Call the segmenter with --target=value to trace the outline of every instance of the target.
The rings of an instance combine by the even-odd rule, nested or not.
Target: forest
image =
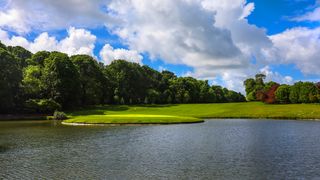
[[[159,72],[145,65],[141,65],[123,60],[115,60],[109,65],[105,65],[92,57],[87,55],[75,55],[70,57],[66,54],[59,52],[55,52],[41,51],[34,54],[19,46],[12,47],[0,43],[0,103],[0,113],[4,114],[11,113],[51,113],[57,110],[66,110],[93,105],[116,104],[157,104],[200,103],[213,103],[242,102],[246,101],[245,97],[240,93],[226,89],[220,86],[210,85],[207,80],[200,80],[190,77],[178,77],[173,73],[166,70]]]
[[[278,104],[289,104],[310,103],[320,103],[320,83],[306,82],[299,81],[293,84],[294,85],[280,84],[272,81],[265,83],[264,80],[267,77],[263,74],[257,74],[254,78],[250,78],[244,81],[244,84],[246,93],[246,97],[247,101],[260,101],[271,104],[275,103]]]

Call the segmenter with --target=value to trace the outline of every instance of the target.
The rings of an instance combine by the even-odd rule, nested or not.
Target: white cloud
[[[70,55],[79,54],[86,54],[94,56],[93,52],[94,46],[96,40],[96,36],[92,35],[89,31],[82,29],[77,29],[73,27],[68,29],[68,36],[60,41],[59,41],[54,37],[50,37],[47,32],[42,33],[33,41],[29,41],[25,38],[21,36],[12,36],[10,39],[7,32],[0,29],[0,40],[4,42],[5,44],[13,46],[21,46],[29,50],[34,53],[38,51],[44,50],[51,51],[60,51],[66,53]]]
[[[265,56],[273,63],[280,64],[295,64],[297,68],[299,68],[303,73],[308,74],[320,74],[318,67],[320,66],[320,51],[319,53],[320,45],[320,28],[311,29],[307,28],[293,28],[272,36],[270,36],[274,45],[274,47],[265,52]]]
[[[212,80],[219,78],[223,80],[225,85],[229,88],[237,90],[242,88],[242,81],[249,76],[252,76],[268,64],[295,64],[304,74],[320,74],[317,68],[319,64],[320,32],[319,28],[314,29],[302,28],[293,28],[272,36],[267,36],[266,30],[249,23],[247,18],[255,9],[255,3],[249,3],[245,0],[131,0],[93,0],[89,1],[79,0],[5,0],[5,8],[0,8],[0,28],[22,34],[36,30],[34,32],[61,29],[72,27],[92,28],[105,25],[109,30],[120,37],[122,43],[135,50],[115,49],[107,43],[101,51],[99,55],[106,63],[110,63],[113,59],[124,59],[135,62],[141,63],[142,59],[141,53],[145,53],[153,59],[161,59],[168,64],[182,64],[190,67],[194,70],[189,73],[196,77]],[[9,37],[5,31],[0,31],[0,39],[8,44],[24,46],[33,52],[41,50],[57,50],[65,52],[71,55],[81,53],[93,55],[94,44],[96,40],[95,36],[85,29],[69,28],[67,37],[60,41],[46,33],[40,34],[34,41],[30,42],[22,36],[15,36]],[[313,11],[297,18],[298,21],[319,21],[319,7]],[[256,63],[251,63],[252,58],[256,59]]]
[[[68,33],[69,36],[66,38],[60,41],[58,45],[61,52],[62,50],[65,52],[69,54],[85,54],[92,55],[93,57],[93,53],[94,45],[96,40],[96,36],[91,34],[92,33],[84,29],[76,29],[72,27],[73,28],[69,28]]]
[[[229,80],[228,87],[239,89],[242,85],[242,81],[251,73],[258,72],[259,66],[265,62],[265,58],[262,55],[262,49],[268,49],[272,47],[272,42],[266,34],[265,30],[249,24],[246,18],[249,16],[254,9],[254,3],[247,4],[245,0],[178,0],[174,1],[170,0],[155,0],[151,1],[141,0],[114,0],[110,2],[109,7],[117,18],[121,19],[125,22],[120,24],[115,28],[111,28],[115,34],[119,35],[131,49],[135,49],[139,51],[148,53],[150,57],[155,59],[159,58],[170,64],[182,64],[193,68],[193,72],[188,73],[198,78],[203,78],[211,80],[219,76]],[[256,57],[259,65],[254,65],[250,64],[252,57]],[[231,82],[233,78],[235,81]]]
[[[25,21],[21,21],[24,19],[22,12],[15,9],[10,9],[6,11],[0,11],[0,27],[5,27],[13,29],[17,32],[20,33],[25,32],[31,30],[27,26]]]
[[[242,14],[240,18],[241,19],[243,19],[247,17],[254,11],[255,7],[254,3],[248,3],[248,4],[244,6]]]
[[[30,31],[34,29],[43,31],[51,29],[64,29],[70,26],[85,27],[103,26],[105,24],[115,23],[116,20],[107,15],[104,4],[106,0],[92,0],[88,1],[78,0],[26,0],[4,0],[5,8],[0,8],[0,27],[12,30],[14,30],[19,33],[25,33]]]
[[[266,66],[262,68],[261,67],[260,72],[266,75],[266,82],[273,81],[274,81],[281,84],[293,84],[294,82],[292,77],[290,76],[284,76],[277,72],[271,71],[273,70],[269,67],[271,66]]]
[[[142,60],[143,58],[137,51],[122,49],[123,48],[118,49],[114,49],[110,44],[106,44],[102,49],[100,52],[100,55],[101,59],[106,63],[104,64],[109,64],[114,60],[119,60],[119,59],[137,63],[142,64]]]
[[[292,20],[297,21],[320,21],[320,7],[316,8],[312,11],[305,14],[304,15],[293,18]]]

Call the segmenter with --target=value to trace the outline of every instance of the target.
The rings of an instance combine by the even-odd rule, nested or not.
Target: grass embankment
[[[69,123],[111,124],[158,124],[183,123],[200,122],[206,118],[251,118],[260,119],[264,118],[275,119],[320,119],[320,104],[300,104],[278,105],[268,105],[258,102],[252,102],[248,103],[236,103],[214,104],[192,104],[170,105],[149,105],[141,106],[137,105],[127,106],[98,106],[83,110],[68,113],[70,119],[63,121]]]

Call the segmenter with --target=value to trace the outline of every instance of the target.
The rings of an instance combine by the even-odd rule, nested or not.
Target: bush
[[[30,99],[26,101],[25,106],[29,111],[37,113],[52,113],[57,110],[59,110],[61,109],[61,105],[54,101],[55,100],[49,99]]]
[[[55,111],[53,117],[54,120],[63,120],[67,119],[67,115],[63,112],[57,111]]]

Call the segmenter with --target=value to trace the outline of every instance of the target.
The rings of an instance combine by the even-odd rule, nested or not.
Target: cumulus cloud
[[[121,59],[122,60],[126,60],[130,62],[134,62],[137,63],[142,64],[142,60],[143,58],[137,51],[122,49],[123,48],[118,49],[114,49],[110,44],[106,44],[102,49],[100,52],[100,56],[101,58],[105,63],[106,64],[110,64],[113,60],[117,60]]]
[[[312,11],[305,14],[304,15],[293,18],[292,20],[297,21],[320,21],[320,7],[316,8]]]
[[[290,76],[284,76],[277,72],[275,72],[269,67],[271,66],[266,66],[262,68],[261,67],[260,72],[266,75],[266,79],[267,83],[269,81],[273,81],[277,82],[281,84],[293,84],[294,82],[293,78]]]
[[[102,48],[99,54],[102,60],[109,64],[114,59],[121,59],[141,63],[143,57],[139,54],[145,53],[152,59],[161,59],[166,64],[182,64],[194,69],[189,74],[199,78],[213,80],[218,78],[224,81],[224,85],[229,88],[237,90],[242,87],[242,81],[249,76],[252,76],[268,64],[295,64],[304,74],[320,74],[316,68],[320,66],[319,56],[320,32],[319,28],[312,29],[306,28],[293,28],[272,36],[266,35],[266,30],[249,23],[247,18],[255,9],[255,3],[249,3],[245,0],[123,0],[94,0],[90,1],[76,0],[27,0],[4,0],[0,8],[0,28],[22,34],[35,30],[41,31],[63,29],[70,27],[81,27],[85,29],[70,28],[68,32],[68,37],[62,40],[58,40],[47,33],[40,34],[34,41],[30,42],[22,36],[15,36],[9,37],[5,31],[0,31],[0,39],[10,45],[21,45],[34,52],[40,50],[57,50],[65,52],[71,55],[80,53],[93,55],[94,44],[97,38],[86,29],[105,25],[110,31],[120,37],[121,42],[133,50],[115,49],[108,44]],[[316,10],[296,18],[296,21],[316,21],[320,19],[318,7]],[[279,76],[274,71],[272,76]],[[254,58],[256,63],[251,63]]]
[[[268,51],[265,52],[265,56],[274,63],[281,64],[295,64],[303,73],[308,74],[320,74],[318,68],[320,65],[320,55],[319,51],[320,47],[320,28],[311,29],[305,28],[299,27],[301,28],[296,28],[290,29],[276,35],[270,36],[274,45],[274,47]]]
[[[72,27],[68,29],[68,36],[60,41],[59,41],[54,37],[50,36],[47,32],[42,33],[32,41],[29,41],[25,38],[21,36],[13,36],[10,38],[7,32],[0,29],[0,40],[4,42],[5,44],[13,46],[21,46],[29,50],[34,53],[38,51],[44,50],[51,51],[60,51],[66,53],[70,55],[79,54],[83,54],[94,55],[93,50],[95,46],[96,36],[91,34],[89,31],[82,29],[77,29]]]
[[[214,79],[218,76],[231,80],[228,87],[237,87],[237,85],[232,85],[231,79],[241,82],[253,68],[257,72],[259,69],[250,63],[252,57],[256,57],[260,61],[266,60],[262,55],[262,50],[272,47],[272,42],[266,34],[265,30],[249,24],[246,18],[249,16],[254,9],[254,3],[247,4],[245,0],[180,0],[173,1],[169,0],[155,0],[151,1],[139,0],[115,0],[110,2],[108,6],[117,18],[123,19],[124,23],[120,24],[115,28],[111,28],[115,34],[121,37],[128,46],[139,51],[148,53],[150,57],[155,59],[159,58],[170,64],[183,64],[193,68],[195,70],[191,74],[199,78]]]
[[[50,29],[64,29],[69,26],[86,27],[100,26],[106,24],[114,23],[118,21],[108,15],[106,12],[104,4],[105,4],[105,0],[92,0],[88,1],[76,0],[27,0],[5,0],[2,4],[6,8],[1,8],[0,17],[0,27],[12,30],[14,30],[19,33],[25,33],[30,31],[33,29],[44,31]]]

